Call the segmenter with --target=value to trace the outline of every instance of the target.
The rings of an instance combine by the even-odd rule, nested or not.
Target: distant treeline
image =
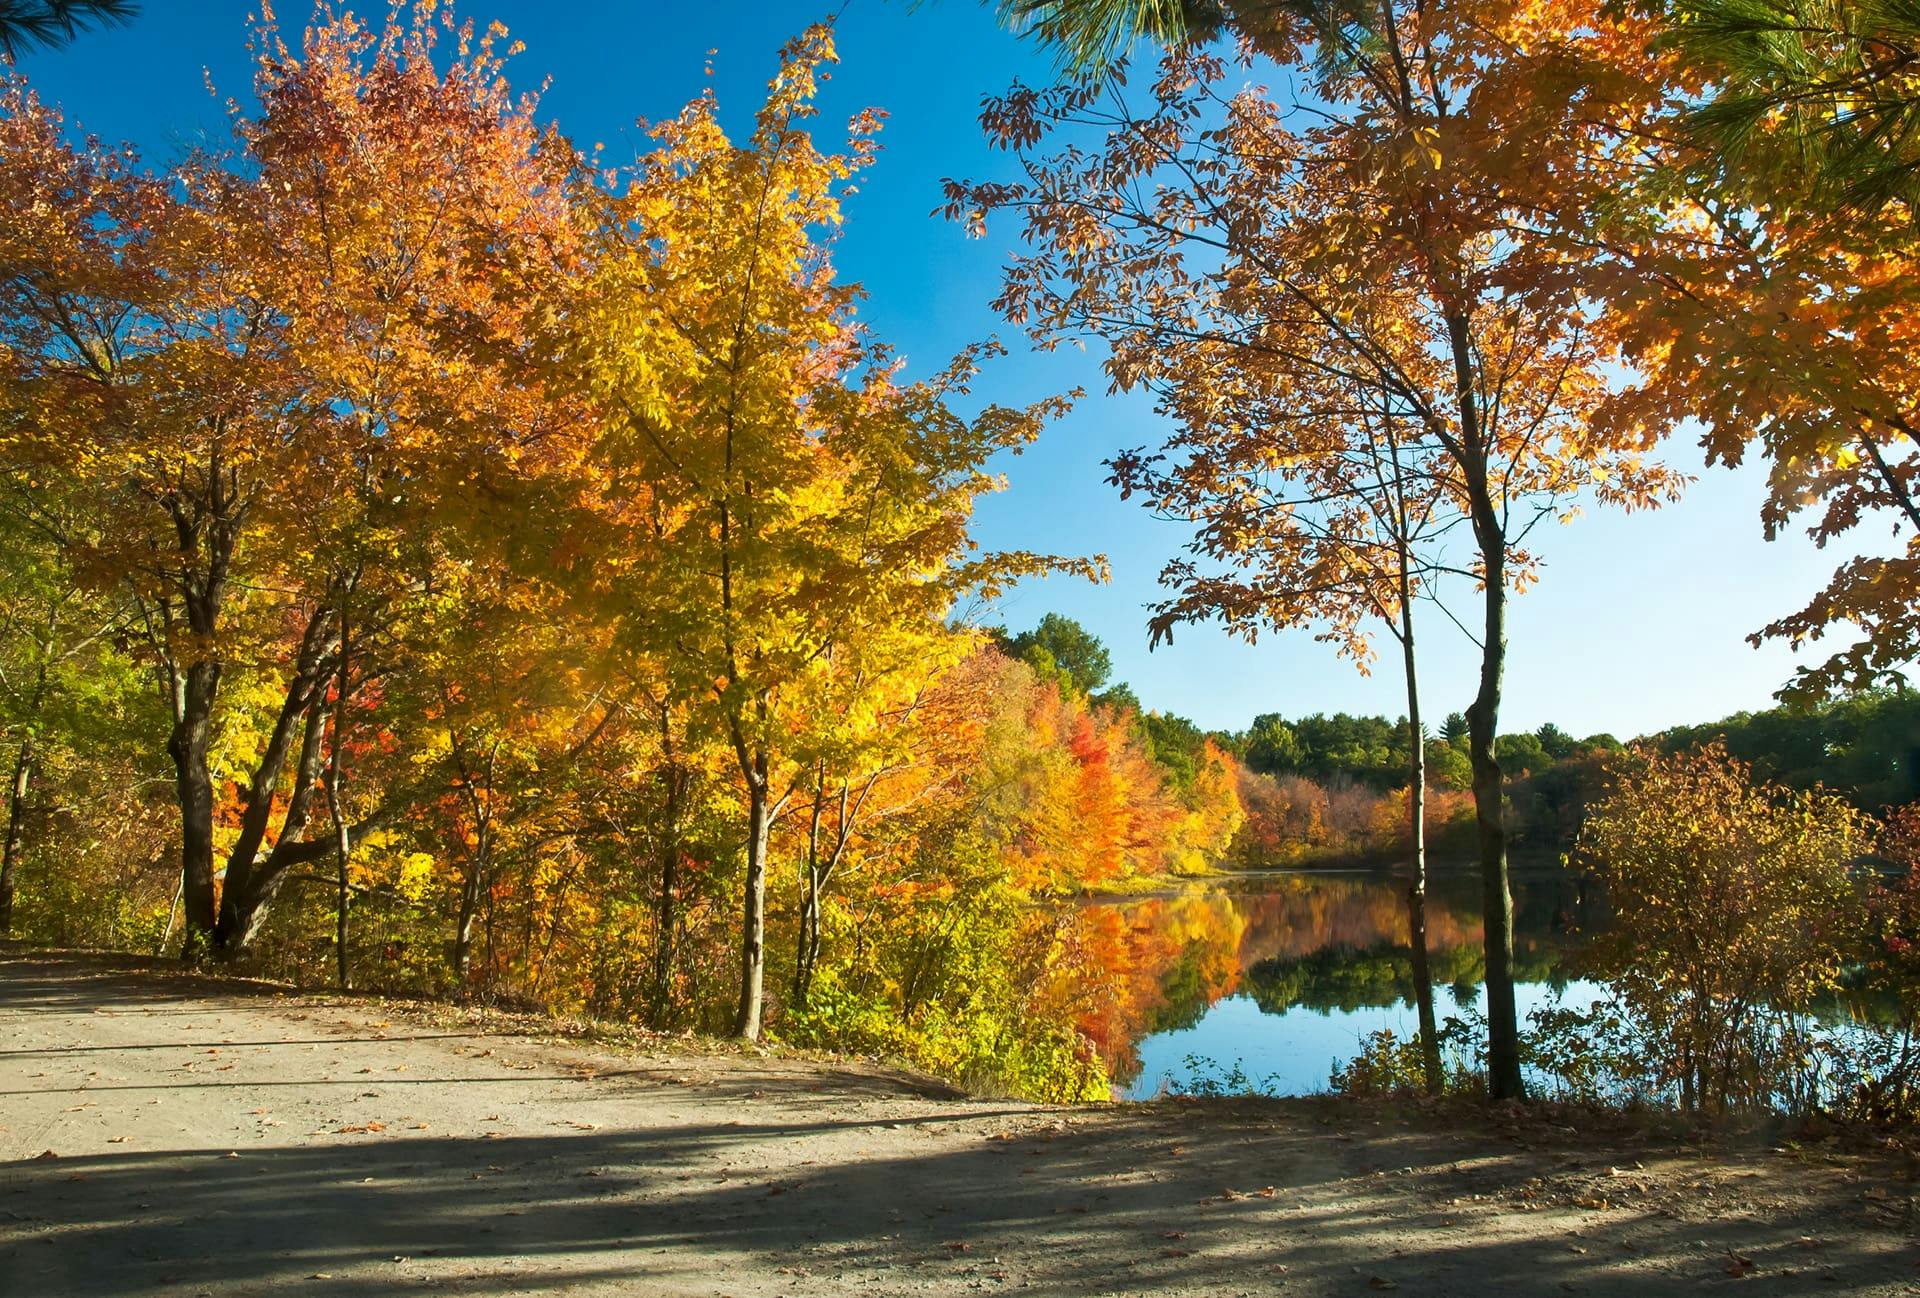
[[[1391,856],[1404,840],[1410,732],[1405,718],[1317,713],[1291,720],[1265,712],[1240,731],[1207,731],[1185,717],[1147,710],[1126,683],[1110,684],[1111,656],[1105,645],[1076,621],[1050,613],[1032,631],[996,637],[1003,652],[1101,706],[1135,713],[1134,731],[1175,787],[1188,788],[1214,752],[1234,758],[1245,817],[1231,853],[1234,864],[1252,866]],[[1604,789],[1609,760],[1636,744],[1676,753],[1719,740],[1733,757],[1752,764],[1756,776],[1802,790],[1823,784],[1873,814],[1920,797],[1920,695],[1875,691],[1804,709],[1784,707],[1735,714],[1716,722],[1673,728],[1624,742],[1607,731],[1579,737],[1553,723],[1498,737],[1498,752],[1508,780],[1508,817],[1516,851],[1555,855],[1571,846],[1588,805]],[[1436,850],[1470,852],[1472,815],[1465,717],[1455,711],[1426,740],[1429,830]]]

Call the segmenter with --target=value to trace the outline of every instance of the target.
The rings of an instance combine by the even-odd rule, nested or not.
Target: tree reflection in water
[[[1062,917],[1063,951],[1047,1001],[1076,1024],[1105,1060],[1117,1088],[1130,1094],[1152,1094],[1165,1080],[1186,1081],[1178,1054],[1169,1068],[1165,1047],[1176,1039],[1186,1051],[1229,1066],[1246,1057],[1300,1061],[1275,1078],[1278,1090],[1323,1088],[1332,1046],[1411,1018],[1415,992],[1403,881],[1387,873],[1290,873],[1244,878],[1172,895],[1086,902]],[[1568,984],[1569,958],[1581,929],[1591,931],[1604,917],[1598,901],[1574,877],[1554,870],[1516,880],[1516,975],[1539,1001]],[[1435,879],[1426,904],[1433,979],[1461,1007],[1475,1003],[1484,970],[1476,880],[1443,875]],[[1156,1057],[1155,1076],[1144,1077],[1146,1054]]]

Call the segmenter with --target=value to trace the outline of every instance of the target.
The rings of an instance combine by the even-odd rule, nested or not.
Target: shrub
[[[1819,789],[1804,793],[1753,780],[1750,769],[1716,745],[1677,755],[1638,753],[1592,811],[1578,839],[1577,856],[1604,881],[1616,920],[1593,948],[1598,972],[1609,980],[1634,1034],[1642,1078],[1686,1111],[1712,1113],[1760,1107],[1805,1108],[1813,1104],[1822,1060],[1811,1014],[1817,999],[1836,993],[1864,916],[1851,866],[1871,846],[1870,821],[1842,798]]]

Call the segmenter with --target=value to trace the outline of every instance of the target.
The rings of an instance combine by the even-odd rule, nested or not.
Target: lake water
[[[1366,1036],[1387,1027],[1408,1038],[1417,1031],[1406,935],[1405,881],[1388,872],[1299,872],[1270,872],[1170,895],[1091,903],[1080,914],[1087,941],[1111,974],[1083,1007],[1081,1021],[1101,1047],[1120,1096],[1144,1098],[1229,1077],[1272,1095],[1324,1092],[1333,1068],[1358,1053]],[[1550,1002],[1585,1009],[1601,989],[1566,975],[1579,930],[1594,931],[1605,917],[1597,896],[1559,870],[1515,871],[1515,968],[1520,1016]],[[1428,933],[1438,1018],[1480,1007],[1484,974],[1478,880],[1467,870],[1436,871],[1428,896]]]

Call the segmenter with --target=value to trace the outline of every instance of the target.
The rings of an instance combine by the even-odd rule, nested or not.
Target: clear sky
[[[850,206],[839,255],[842,274],[867,286],[866,318],[923,373],[969,341],[997,332],[1015,349],[980,385],[993,399],[1019,401],[1080,385],[1093,394],[1034,449],[1005,465],[1011,488],[982,508],[977,534],[985,546],[1110,556],[1114,580],[1101,588],[1059,579],[1024,587],[1003,601],[998,617],[1018,630],[1052,609],[1078,618],[1111,645],[1118,678],[1131,682],[1146,705],[1190,716],[1206,727],[1239,728],[1256,712],[1404,712],[1403,688],[1391,667],[1365,678],[1304,634],[1243,645],[1201,627],[1149,654],[1143,625],[1159,568],[1184,542],[1182,528],[1156,522],[1105,485],[1102,461],[1117,449],[1156,442],[1162,432],[1144,400],[1107,398],[1097,353],[1031,354],[988,306],[1012,237],[1006,225],[975,241],[935,215],[942,177],[1003,174],[1009,163],[984,145],[976,120],[980,98],[1017,78],[1047,80],[1047,56],[999,28],[976,0],[848,0],[838,28],[842,63],[823,98],[823,133],[869,104],[889,112],[883,155]],[[1514,604],[1505,729],[1532,728],[1549,719],[1578,734],[1609,730],[1623,737],[1766,705],[1794,664],[1785,646],[1748,647],[1745,634],[1801,604],[1841,557],[1796,537],[1766,544],[1757,517],[1764,479],[1754,470],[1705,470],[1697,447],[1679,438],[1669,458],[1700,477],[1686,501],[1651,516],[1594,512],[1538,537],[1545,579]],[[706,85],[706,59],[729,121],[752,113],[782,41],[840,1],[718,0],[672,5],[633,0],[461,0],[461,15],[502,21],[528,48],[508,68],[517,89],[552,80],[541,106],[582,146],[603,141],[615,162],[644,146],[633,121],[670,115]],[[244,101],[250,83],[246,47],[251,0],[147,0],[131,27],[84,36],[67,50],[28,53],[20,70],[79,127],[162,158],[225,130],[223,112],[205,84]],[[1430,613],[1422,673],[1428,711],[1437,717],[1471,699],[1478,651]],[[281,17],[291,26],[307,15],[304,0],[282,0]],[[384,0],[361,7],[384,15]]]

